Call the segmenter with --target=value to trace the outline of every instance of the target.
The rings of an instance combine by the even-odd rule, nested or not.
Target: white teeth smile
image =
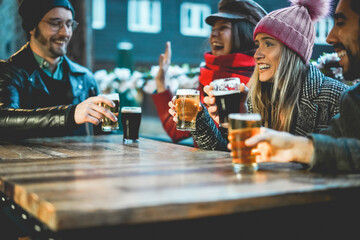
[[[337,53],[337,54],[339,58],[341,58],[346,55],[346,50],[343,50]]]
[[[222,49],[224,46],[222,44],[218,43],[214,42],[216,43],[212,43],[213,48],[218,49]]]
[[[266,64],[261,64],[260,66],[259,64],[259,69],[262,70],[269,69],[270,67],[270,65]]]
[[[58,41],[54,41],[59,44],[64,44],[66,42],[64,41],[56,40]]]

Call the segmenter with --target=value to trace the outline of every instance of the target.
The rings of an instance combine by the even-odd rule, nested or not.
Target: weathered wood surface
[[[344,189],[357,189],[360,185],[360,175],[341,175],[333,176],[310,173],[297,164],[261,164],[258,172],[251,174],[233,174],[231,166],[231,156],[226,152],[206,151],[173,144],[144,139],[140,139],[140,143],[126,146],[122,144],[122,135],[109,135],[93,137],[73,137],[45,139],[31,139],[14,143],[0,142],[0,189],[10,197],[19,205],[55,231],[100,226],[145,223],[212,216],[284,206],[288,206],[308,203],[332,201],[339,196],[338,192]]]

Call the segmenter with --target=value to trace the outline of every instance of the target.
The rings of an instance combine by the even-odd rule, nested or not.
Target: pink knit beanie
[[[329,14],[331,5],[331,0],[290,0],[292,6],[276,10],[270,13],[261,19],[254,30],[254,38],[259,33],[266,33],[276,38],[292,50],[299,54],[304,63],[308,64],[312,54],[315,37],[315,31],[314,22]]]

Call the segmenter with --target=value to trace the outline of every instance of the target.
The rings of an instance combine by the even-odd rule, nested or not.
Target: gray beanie
[[[29,36],[29,32],[36,27],[41,20],[47,12],[56,7],[62,7],[67,9],[71,11],[74,19],[75,13],[73,8],[71,4],[68,0],[22,0],[22,1],[19,6],[19,13],[22,19],[22,26],[27,35]]]

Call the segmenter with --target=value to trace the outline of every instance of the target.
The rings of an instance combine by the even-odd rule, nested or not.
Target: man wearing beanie
[[[1,81],[6,82],[6,87],[0,88],[0,105],[4,108],[21,108],[30,109],[62,105],[77,104],[85,100],[90,96],[94,96],[98,94],[98,88],[92,73],[87,69],[72,61],[66,56],[67,46],[78,23],[74,20],[75,12],[69,0],[22,0],[19,6],[19,13],[22,19],[22,26],[27,35],[28,41],[23,47],[6,61],[10,66],[3,75]],[[78,135],[90,134],[93,130],[83,124],[72,133]]]
[[[306,137],[297,137],[287,133],[274,131],[267,129],[262,129],[262,134],[247,140],[246,145],[251,146],[264,141],[269,146],[271,151],[262,151],[261,158],[257,159],[262,162],[271,161],[285,162],[294,161],[302,163],[309,164],[311,170],[316,171],[329,173],[350,172],[360,172],[360,166],[360,82],[345,92],[341,98],[340,113],[333,118],[330,126],[319,134],[311,134]],[[349,80],[356,78],[360,78],[360,42],[359,38],[360,34],[360,1],[356,0],[340,0],[338,4],[334,15],[335,23],[333,28],[327,38],[327,43],[332,44],[340,59],[339,64],[343,69],[344,76],[350,77]]]

